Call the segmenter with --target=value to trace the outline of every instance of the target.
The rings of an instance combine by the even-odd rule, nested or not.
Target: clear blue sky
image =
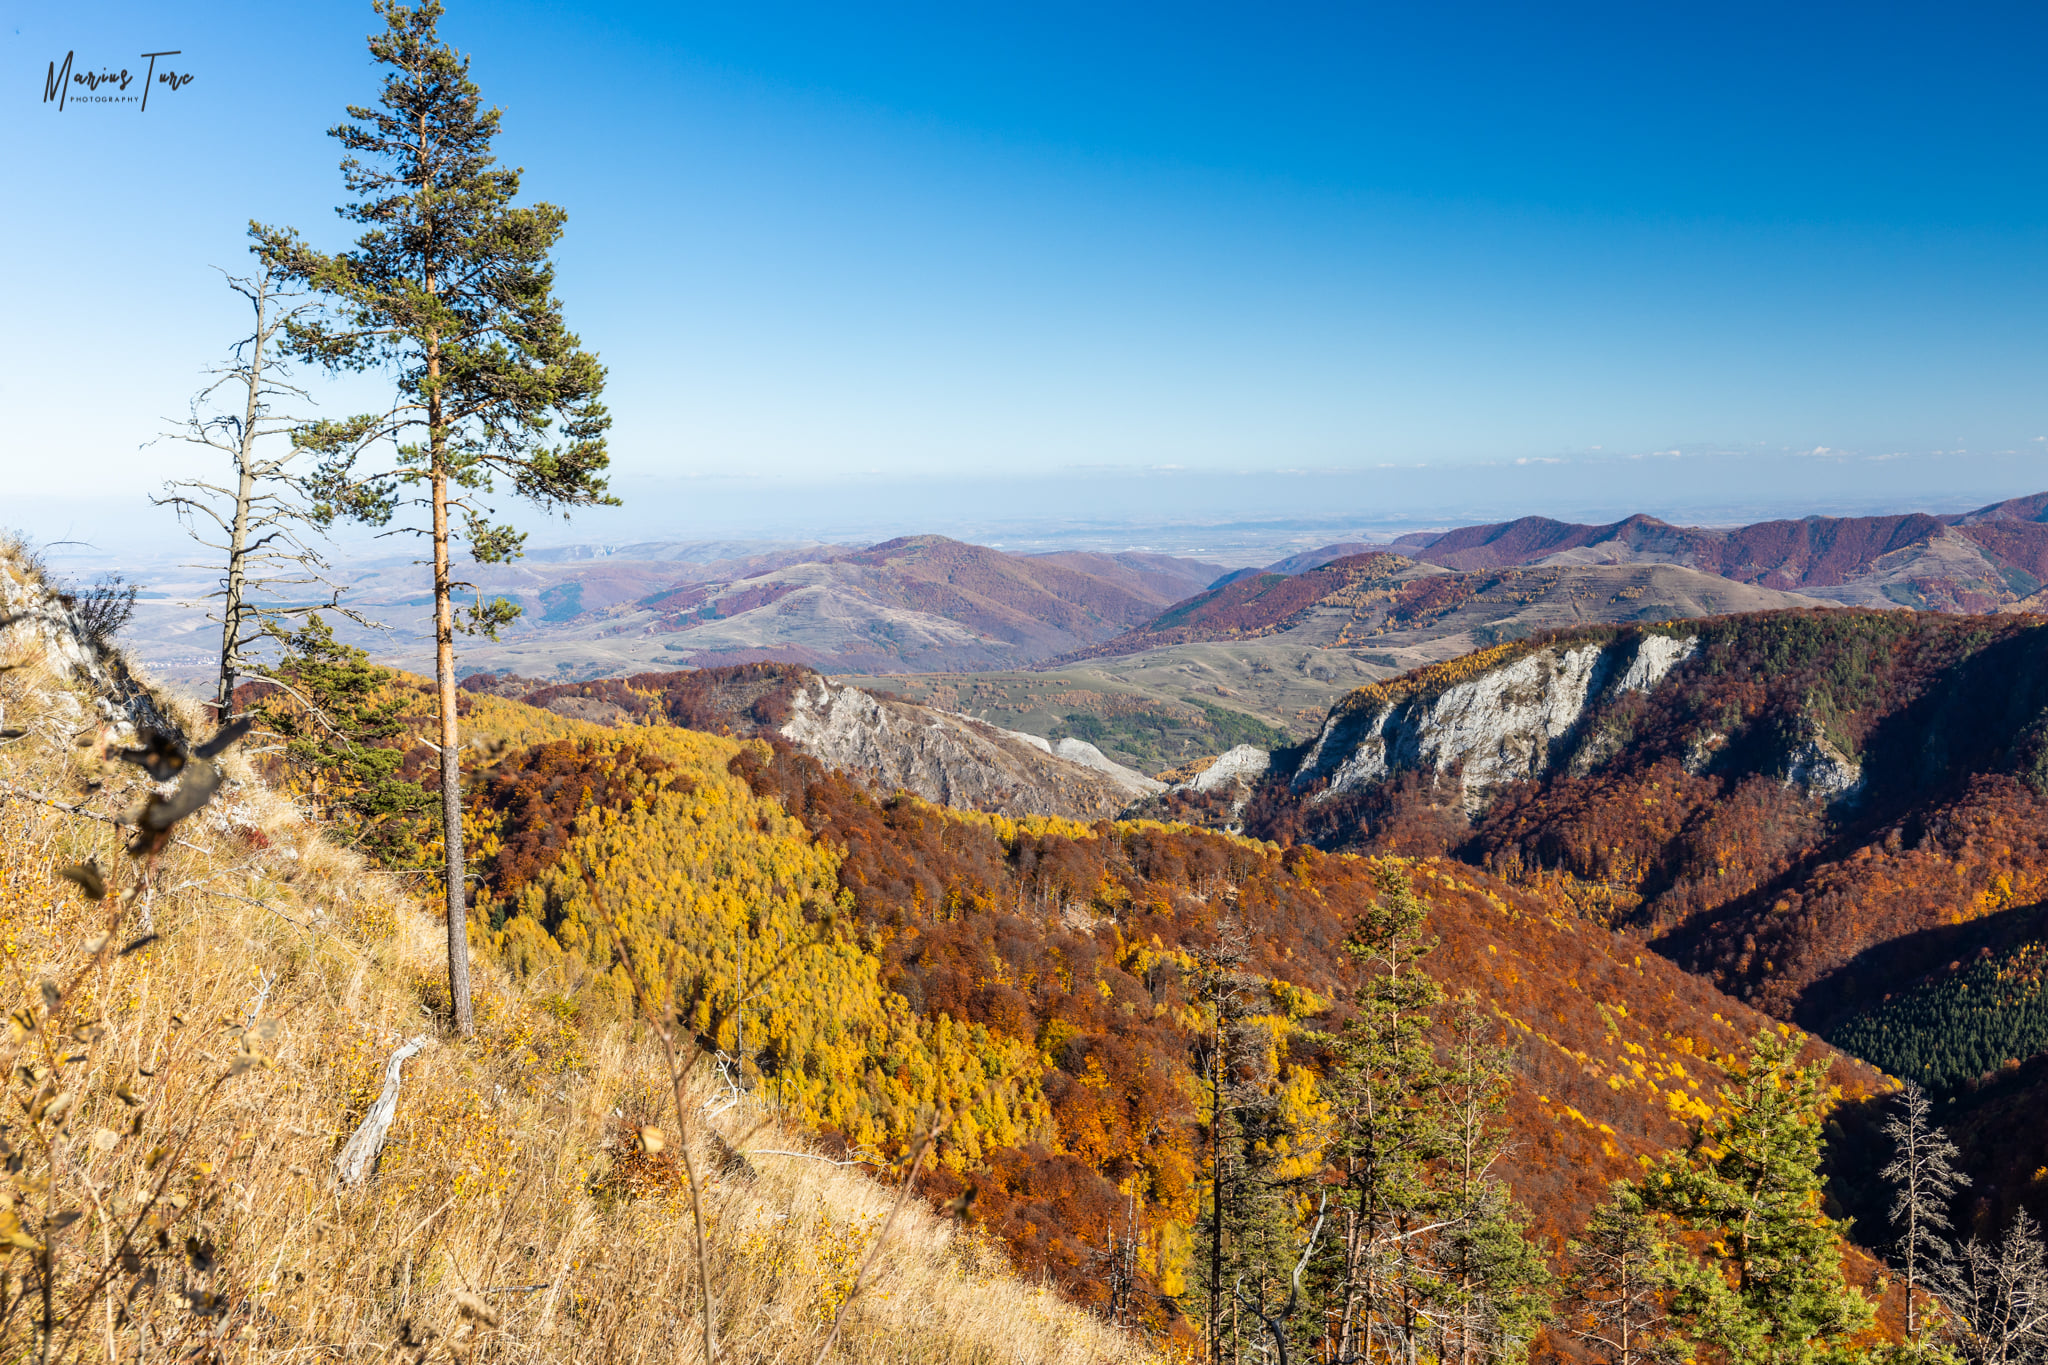
[[[1532,511],[1658,496],[1660,474],[1632,457],[1681,449],[1757,503],[1840,485],[1898,498],[2047,488],[2048,314],[2048,10],[2039,6],[1021,5],[548,5],[454,0],[444,26],[505,118],[502,155],[527,169],[526,192],[569,210],[560,281],[571,323],[611,366],[615,463],[628,490],[704,476],[801,482],[1143,470],[1356,472],[1359,507],[1304,506],[1302,514],[1373,514],[1370,472],[1386,464],[1440,466],[1448,499],[1521,459]],[[111,492],[168,473],[162,453],[136,451],[240,321],[207,266],[238,265],[252,216],[340,246],[338,149],[323,130],[375,92],[367,3],[10,6],[0,148],[10,207],[0,218],[0,393],[9,484],[20,493]],[[194,83],[133,109],[42,105],[45,64],[73,49],[82,68],[176,47]]]

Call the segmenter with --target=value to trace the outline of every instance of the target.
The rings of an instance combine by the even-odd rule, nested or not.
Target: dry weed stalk
[[[902,1211],[927,1158],[950,1123],[950,1116],[933,1125],[919,1147],[909,1170],[900,1185],[887,1217],[857,1270],[847,1294],[835,1311],[829,1332],[815,1359],[814,1365],[825,1365],[838,1338],[847,1312],[857,1298],[869,1272]]]

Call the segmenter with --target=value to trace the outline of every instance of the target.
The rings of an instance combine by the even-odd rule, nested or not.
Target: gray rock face
[[[133,743],[139,731],[151,729],[178,734],[177,724],[161,709],[147,688],[129,672],[127,663],[118,652],[90,644],[75,615],[48,583],[4,553],[0,553],[0,633],[16,655],[39,661],[57,681],[82,683],[98,713],[96,720],[111,729],[113,737],[124,743]],[[66,692],[55,700],[66,708],[78,708],[77,699]]]
[[[1517,781],[1541,777],[1567,763],[1589,737],[1580,734],[1580,721],[1594,702],[1630,691],[1649,692],[1697,648],[1697,639],[1647,635],[1634,640],[1541,649],[1432,695],[1335,708],[1292,781],[1297,791],[1320,778],[1328,781],[1318,800],[1379,781],[1402,769],[1457,773],[1465,813],[1476,814],[1502,789]]]
[[[1093,744],[1068,736],[1049,747],[1053,757],[1102,773],[1134,797],[1156,794],[1165,790],[1165,784],[1110,759]]]
[[[1253,784],[1270,768],[1271,753],[1251,745],[1239,745],[1221,755],[1208,767],[1180,787],[1203,793],[1210,793],[1229,786]]]
[[[1112,818],[1146,789],[1127,784],[1131,777],[1155,790],[1160,785],[1116,765],[1090,746],[1069,740],[1115,773],[1070,759],[1038,737],[1017,735],[974,720],[906,703],[885,700],[817,676],[792,698],[792,713],[780,732],[790,743],[826,764],[853,773],[878,792],[908,791],[932,802],[1011,815],[1056,815],[1085,820]]]
[[[1099,772],[1121,787],[1133,798],[1157,794],[1166,790],[1165,784],[1110,759],[1092,744],[1072,737],[1063,738],[1056,743],[1026,732],[996,728],[996,733],[1009,741],[1028,746],[1052,757]],[[990,728],[975,718],[947,712],[950,719],[956,719],[972,727]]]
[[[1807,736],[1787,749],[1781,761],[1780,775],[1787,787],[1799,787],[1808,798],[1851,807],[1862,797],[1865,779],[1861,762],[1845,754],[1815,727],[1810,727]]]

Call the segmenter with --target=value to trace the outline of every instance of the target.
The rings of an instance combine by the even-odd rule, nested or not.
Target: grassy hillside
[[[122,710],[64,654],[76,646],[25,625],[0,638],[0,927],[14,1015],[3,1051],[11,1099],[0,1133],[10,1155],[0,1216],[9,1270],[0,1301],[0,1354],[9,1359],[483,1358],[534,1362],[693,1358],[704,1324],[691,1206],[675,1141],[650,1151],[642,1129],[677,1130],[669,1069],[642,1022],[556,975],[477,966],[477,1036],[455,1041],[442,1030],[441,928],[396,878],[339,847],[231,752],[223,788],[147,860],[129,857],[116,821],[151,790],[140,769],[103,757]],[[813,1359],[849,1297],[834,1361],[1145,1361],[1147,1347],[1012,1275],[994,1243],[916,1202],[889,1222],[907,1162],[835,1166],[788,1120],[752,1097],[737,1103],[700,1075],[684,1097],[709,1233],[705,1257],[722,1360]],[[707,835],[674,871],[706,907],[747,877],[720,860],[749,857],[750,820],[771,814],[677,732],[676,765],[704,769]],[[380,1093],[393,1049],[417,1035],[380,1165],[359,1188],[336,1185],[335,1154]],[[472,716],[536,743],[596,729],[481,698]],[[58,870],[94,859],[107,895],[96,902]],[[823,863],[772,869],[807,888]],[[856,1274],[887,1225],[890,1237],[854,1295]],[[46,1258],[48,1297],[29,1253]],[[817,1000],[804,1017],[840,1019]]]

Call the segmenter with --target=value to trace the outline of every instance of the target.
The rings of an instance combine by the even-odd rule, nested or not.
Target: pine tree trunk
[[[1223,1236],[1223,1200],[1221,1150],[1222,1099],[1221,1090],[1221,1061],[1223,1033],[1221,1005],[1217,1000],[1214,1004],[1216,1017],[1216,1045],[1210,1058],[1212,1101],[1210,1120],[1211,1197],[1212,1215],[1210,1256],[1209,1313],[1210,1365],[1220,1364],[1223,1326],[1221,1295]]]
[[[473,1015],[470,990],[458,729],[453,650],[453,619],[446,473],[443,458],[444,436],[441,429],[438,399],[431,401],[430,428],[435,449],[432,494],[436,628],[436,676],[440,726],[440,764],[445,860],[448,966],[451,1010],[456,1033],[463,1038],[473,1034]],[[430,360],[430,377],[437,377],[438,360]]]

